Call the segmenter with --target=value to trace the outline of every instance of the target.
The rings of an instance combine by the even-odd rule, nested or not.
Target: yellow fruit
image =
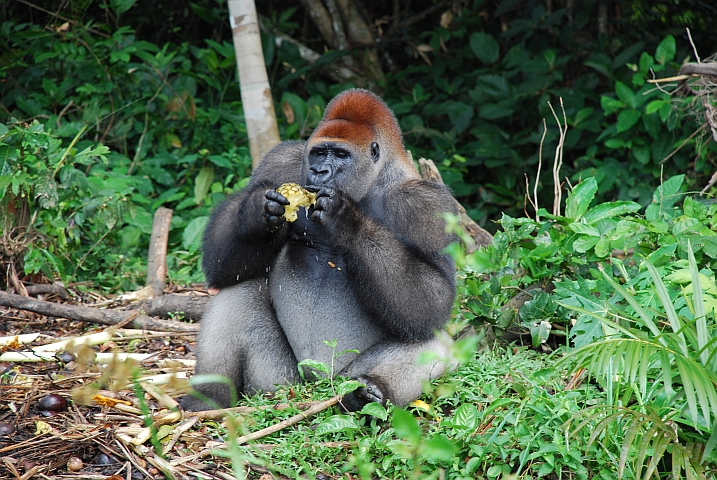
[[[275,190],[284,196],[290,203],[290,205],[285,206],[285,211],[283,217],[289,222],[293,222],[298,218],[297,213],[298,208],[302,206],[307,210],[316,203],[316,194],[307,190],[295,183],[285,183]]]

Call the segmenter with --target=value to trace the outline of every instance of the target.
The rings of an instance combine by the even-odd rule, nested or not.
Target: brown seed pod
[[[73,472],[77,472],[81,470],[84,466],[83,461],[78,457],[71,457],[68,461],[67,463],[67,467],[68,471]]]

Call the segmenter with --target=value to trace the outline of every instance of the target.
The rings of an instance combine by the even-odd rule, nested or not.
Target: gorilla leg
[[[432,381],[446,371],[446,359],[451,341],[447,334],[441,332],[440,337],[418,343],[380,342],[360,354],[358,358],[339,373],[353,378],[367,385],[347,395],[342,400],[342,406],[349,411],[360,410],[366,403],[375,402],[384,403],[389,399],[394,405],[403,406],[421,396],[423,381]],[[439,358],[423,365],[416,365],[417,357],[425,352],[434,352]]]
[[[195,375],[216,374],[228,378],[238,393],[274,390],[276,384],[295,383],[299,378],[294,355],[278,322],[269,298],[268,289],[264,281],[246,281],[236,286],[221,290],[211,302],[202,320],[197,341]],[[231,407],[232,389],[225,383],[198,381],[192,385],[202,395],[210,399],[206,402],[189,394],[181,401],[183,408],[194,411],[220,407]]]

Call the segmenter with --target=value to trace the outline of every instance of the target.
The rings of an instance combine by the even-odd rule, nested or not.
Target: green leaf
[[[336,386],[336,395],[345,395],[354,391],[359,388],[364,386],[364,384],[358,381],[354,380],[346,380],[337,385]]]
[[[571,223],[568,227],[574,232],[583,235],[598,237],[600,237],[600,233],[596,227],[583,223]]]
[[[137,0],[111,0],[111,7],[115,9],[117,15],[121,15],[130,9],[134,4]]]
[[[645,113],[649,115],[657,112],[666,105],[670,105],[669,101],[660,99],[652,101],[648,103],[645,109]]]
[[[418,444],[422,436],[422,431],[415,418],[410,413],[403,409],[399,408],[395,408],[393,411],[392,419],[391,423],[397,435],[408,440],[415,445]]]
[[[655,59],[657,62],[663,65],[668,62],[674,59],[676,52],[676,43],[675,39],[671,34],[661,41],[656,50]]]
[[[631,107],[635,108],[637,105],[636,95],[629,86],[621,82],[616,82],[615,90],[618,97],[623,103]]]
[[[194,252],[198,250],[201,244],[201,238],[209,218],[208,216],[201,216],[191,220],[184,229],[182,233],[182,245],[184,249]]]
[[[594,108],[590,107],[580,109],[577,113],[576,116],[573,122],[573,126],[577,126],[578,125],[585,120],[589,118],[592,114],[594,110]]]
[[[354,417],[347,415],[334,415],[325,420],[316,427],[315,434],[320,435],[331,433],[349,432],[350,431],[358,430],[360,427],[357,421]]]
[[[629,213],[633,213],[638,211],[642,208],[640,204],[630,201],[618,201],[614,202],[608,202],[600,204],[590,209],[584,216],[584,221],[588,224],[594,224],[604,219],[622,216]]]
[[[614,138],[606,141],[605,142],[605,146],[612,149],[616,149],[621,148],[625,146],[625,141],[619,138]]]
[[[491,120],[503,118],[511,115],[515,112],[512,107],[506,104],[500,103],[495,104],[488,104],[484,105],[480,108],[479,115],[482,119]]]
[[[205,199],[214,180],[214,169],[210,167],[203,167],[200,171],[195,180],[194,193],[194,200],[197,205],[201,204]]]
[[[476,57],[483,62],[487,64],[493,64],[498,60],[500,52],[499,44],[492,36],[484,32],[475,32],[470,37],[469,44],[470,42],[470,47]]]
[[[600,101],[601,102],[601,106],[603,110],[606,115],[612,114],[625,108],[625,104],[618,100],[611,97],[603,96]]]
[[[643,165],[647,165],[650,160],[650,147],[647,145],[633,145],[632,152],[633,155],[638,162]]]
[[[472,404],[464,403],[456,411],[453,420],[454,425],[462,427],[468,430],[473,430],[478,427],[480,420],[480,416],[476,406]]]
[[[701,275],[695,259],[694,253],[690,242],[688,241],[687,249],[693,292],[692,300],[695,318],[698,345],[700,352],[700,359],[703,366],[708,367],[709,364],[710,352],[705,348],[710,339],[705,310],[705,304],[703,298],[703,291],[701,283]]]
[[[372,402],[365,405],[360,412],[361,414],[365,415],[369,415],[380,419],[385,421],[388,417],[388,414],[386,408],[379,404],[380,403]]]
[[[448,462],[452,460],[456,452],[456,446],[447,438],[443,435],[437,434],[423,443],[423,448],[422,453],[430,460]]]
[[[589,177],[581,182],[573,188],[573,190],[568,196],[566,203],[565,216],[575,221],[579,220],[587,210],[590,204],[594,198],[598,188],[596,179],[593,177]]]
[[[327,376],[327,377],[331,375],[331,368],[326,364],[322,362],[316,361],[309,359],[299,361],[298,366],[301,367],[306,367],[312,370],[318,371],[318,372],[322,373]],[[304,369],[300,367],[300,372],[303,373]]]
[[[578,253],[585,253],[597,244],[600,239],[599,237],[580,237],[573,242],[573,249]]]
[[[638,122],[641,117],[641,113],[636,110],[622,110],[618,115],[617,122],[616,126],[619,133],[627,131],[631,128]]]
[[[671,177],[667,180],[654,191],[652,203],[660,206],[663,213],[664,212],[671,208],[682,196],[680,192],[684,179],[684,174]]]

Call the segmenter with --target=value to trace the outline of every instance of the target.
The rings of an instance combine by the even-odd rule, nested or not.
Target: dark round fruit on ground
[[[7,422],[0,422],[0,436],[8,436],[14,433],[15,432],[15,428],[14,424]]]
[[[55,394],[48,394],[40,400],[38,405],[38,409],[43,412],[48,412],[49,414],[53,414],[61,412],[67,409],[67,400],[63,397],[59,395]]]

